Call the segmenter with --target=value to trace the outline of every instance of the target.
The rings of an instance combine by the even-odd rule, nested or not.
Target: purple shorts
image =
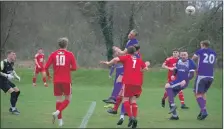
[[[194,90],[192,90],[196,93],[206,93],[210,87],[213,81],[213,77],[203,76],[197,76],[195,81]]]
[[[175,97],[181,90],[185,89],[188,85],[189,83],[190,82],[186,81],[186,85],[182,86],[180,86],[180,83],[184,80],[177,80],[179,79],[172,81],[169,83],[172,89],[173,89],[174,95]]]

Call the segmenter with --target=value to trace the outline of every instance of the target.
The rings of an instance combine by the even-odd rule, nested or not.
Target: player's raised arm
[[[76,61],[75,57],[73,53],[71,53],[71,66],[70,70],[72,71],[76,71],[77,69]]]

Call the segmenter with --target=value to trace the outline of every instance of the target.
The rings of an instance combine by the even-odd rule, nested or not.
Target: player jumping
[[[62,112],[69,104],[71,100],[72,87],[71,86],[71,71],[75,71],[77,69],[75,57],[73,53],[69,51],[67,51],[68,39],[66,38],[61,38],[58,40],[58,44],[60,48],[60,49],[57,50],[50,55],[45,67],[47,71],[52,64],[53,64],[54,80],[53,78],[54,88],[54,96],[56,96],[56,111],[52,113],[53,117],[53,121],[52,122],[54,123],[57,116],[59,122],[59,126],[62,126],[63,124],[62,116]],[[65,98],[63,101],[63,96],[65,96]]]
[[[174,49],[173,52],[173,56],[170,57],[166,59],[162,66],[163,68],[168,69],[168,75],[167,77],[168,83],[172,81],[171,78],[171,77],[173,74],[173,69],[174,69],[179,57],[179,51],[176,49]],[[187,109],[189,108],[185,105],[184,100],[184,95],[182,90],[177,94],[179,95],[179,99],[181,103],[181,108],[183,109]],[[164,96],[163,96],[161,104],[162,104],[162,107],[165,107],[165,101],[167,97],[167,93],[165,90]]]
[[[175,80],[168,83],[167,82],[165,86],[168,96],[168,98],[170,106],[170,110],[169,114],[173,113],[172,114],[172,117],[171,115],[170,120],[179,120],[179,118],[177,114],[176,109],[177,108],[174,102],[174,98],[180,91],[184,89],[188,86],[189,82],[194,76],[194,72],[196,68],[196,66],[193,61],[194,60],[188,59],[188,53],[186,50],[182,50],[180,53],[180,58],[178,61],[174,70],[174,73],[172,77],[171,75],[171,79],[173,80]],[[175,79],[176,77],[176,81]]]
[[[20,90],[19,89],[15,84],[11,82],[14,78],[20,81],[20,78],[16,73],[13,67],[14,67],[14,62],[16,59],[16,55],[13,51],[9,50],[11,51],[7,51],[7,59],[1,61],[0,66],[0,87],[5,93],[7,92],[12,95],[11,96],[10,100],[11,106],[9,110],[12,114],[18,115],[21,113],[17,110],[16,105],[17,101],[20,94]]]
[[[45,73],[44,64],[45,62],[44,57],[44,53],[42,48],[40,48],[35,56],[35,60],[34,58],[35,64],[34,75],[32,80],[33,82],[33,86],[36,86],[36,80],[37,76],[41,71],[42,75],[42,79],[44,83],[44,86],[48,87],[46,86],[48,86],[46,80],[47,82],[46,78],[43,73]],[[51,77],[50,76],[49,71],[46,71],[47,77],[48,75],[48,79],[49,81]]]
[[[209,48],[210,42],[211,41],[206,40],[201,42],[200,43],[201,49],[197,50],[192,58],[193,60],[197,60],[195,59],[199,58],[198,63],[198,67],[196,80],[195,81],[194,90],[197,101],[198,104],[200,108],[200,112],[197,118],[199,120],[204,120],[208,115],[206,107],[206,93],[210,87],[213,81],[214,75],[214,65],[216,60],[216,56],[217,56],[215,51]]]
[[[132,126],[132,128],[136,128],[137,126],[137,119],[138,107],[136,102],[136,98],[137,98],[140,96],[142,89],[141,85],[142,87],[143,77],[142,70],[146,70],[148,69],[149,61],[148,63],[144,63],[141,59],[137,58],[136,58],[135,54],[136,50],[135,47],[131,46],[133,47],[128,47],[127,52],[129,53],[126,55],[117,57],[111,60],[110,62],[104,61],[101,62],[102,64],[111,65],[115,63],[119,62],[123,63],[124,67],[124,75],[122,80],[124,84],[123,89],[123,97],[124,95],[123,101],[124,107],[129,117],[129,120],[128,127]]]

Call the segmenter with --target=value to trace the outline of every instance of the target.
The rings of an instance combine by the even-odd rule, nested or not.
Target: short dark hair
[[[137,52],[140,48],[140,45],[139,44],[135,44],[134,46]]]
[[[136,48],[134,46],[130,46],[129,48],[128,46],[127,53],[132,55],[136,52]]]
[[[63,38],[59,38],[58,40],[58,44],[60,48],[66,48],[68,43],[68,38],[64,37]]]
[[[177,48],[175,48],[171,51],[175,52],[173,51],[179,51],[177,52],[181,51]]]
[[[205,41],[201,41],[200,44],[202,44],[206,47],[209,47],[210,45],[210,41],[208,40],[203,40]]]
[[[178,51],[180,52],[188,52],[187,49],[182,49],[180,50]]]
[[[6,55],[8,55],[14,52],[13,50],[7,50]]]

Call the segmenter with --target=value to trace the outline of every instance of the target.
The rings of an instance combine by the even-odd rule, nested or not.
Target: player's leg
[[[134,117],[132,121],[133,121],[132,128],[136,128],[137,126],[138,120],[137,122],[138,108],[137,101],[137,97],[139,97],[140,93],[139,95],[133,96],[130,100],[131,106],[133,117]]]
[[[59,109],[59,108],[61,105],[63,101],[62,95],[63,97],[63,91],[61,90],[62,88],[62,84],[58,83],[54,83],[54,95],[56,98],[56,112],[53,112],[52,115],[53,115],[53,119],[52,122],[54,123],[56,118],[61,119],[62,119],[62,112],[58,111],[60,112],[57,112]]]
[[[190,108],[186,106],[184,99],[184,94],[182,89],[178,94],[179,99],[181,103],[181,109],[188,109]]]
[[[33,86],[36,86],[36,82],[37,76],[39,72],[39,70],[36,66],[34,69],[33,80],[32,78]]]
[[[174,90],[173,86],[177,86],[175,87],[179,86],[177,84],[179,83],[176,81],[174,81],[170,83],[167,83],[165,86],[168,96],[168,99],[170,107],[169,115],[170,114],[172,113],[172,115],[170,119],[171,120],[178,120],[179,118],[176,111],[177,108],[174,102],[174,98],[176,95],[180,90],[178,91],[179,90]]]
[[[15,87],[17,86],[13,83],[9,81],[9,85],[12,89],[13,88],[14,91],[16,96],[15,100],[15,104],[12,105],[12,103],[10,108],[9,111],[15,114],[19,114],[20,113],[16,107],[17,102],[20,94],[20,91],[18,87]],[[13,101],[13,103],[14,103],[14,102]]]
[[[44,86],[47,87],[48,86],[47,81],[45,73],[46,75],[46,73],[44,69],[41,69],[42,77],[42,81],[44,82]]]
[[[206,107],[206,100],[205,95],[207,91],[210,87],[213,81],[213,78],[203,78],[199,76],[198,78],[197,76],[195,87],[195,94],[198,104],[200,108],[200,112],[197,118],[198,120],[202,120],[206,118],[208,115]]]
[[[165,90],[161,103],[162,107],[165,107],[165,101],[168,96],[166,90]]]
[[[48,78],[48,82],[49,80],[50,82],[51,78],[49,70],[46,70],[46,74]]]
[[[60,106],[59,105],[56,111],[56,112],[53,113],[54,116],[58,116],[59,124],[59,126],[62,126],[63,125],[62,114],[60,119],[60,116],[59,118],[60,112],[61,114],[63,110],[66,109],[66,108],[69,104],[72,96],[71,95],[72,91],[71,84],[70,84],[64,83],[66,84],[61,84],[61,90],[63,91],[65,98],[61,103]]]

